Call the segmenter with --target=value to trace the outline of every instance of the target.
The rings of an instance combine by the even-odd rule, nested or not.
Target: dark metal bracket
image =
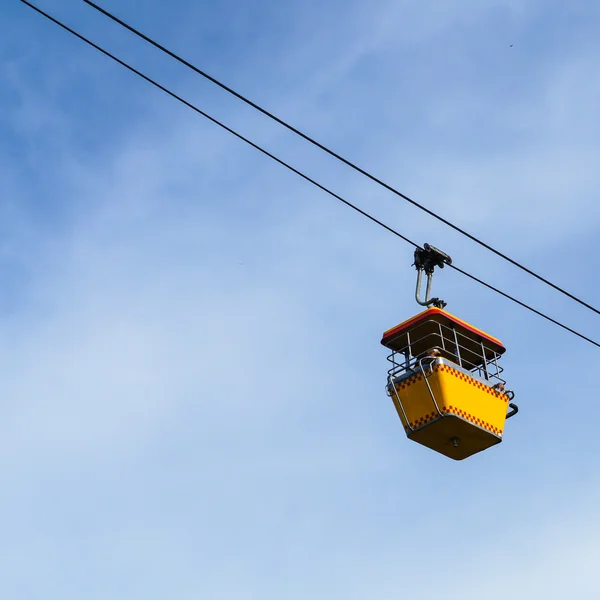
[[[438,308],[444,308],[447,303],[436,297],[432,298],[430,297],[433,274],[436,267],[443,268],[445,264],[450,265],[453,263],[451,257],[442,251],[429,244],[425,243],[423,248],[416,248],[414,255],[414,265],[418,272],[415,296],[417,303],[423,306],[434,306]],[[424,299],[420,299],[421,291],[422,275],[424,271],[427,276],[427,285]]]

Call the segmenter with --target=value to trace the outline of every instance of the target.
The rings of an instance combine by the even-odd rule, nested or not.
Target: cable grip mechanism
[[[447,303],[436,297],[430,298],[432,280],[435,267],[443,268],[445,264],[451,265],[452,261],[451,257],[442,251],[429,244],[425,243],[423,248],[417,248],[414,253],[414,265],[418,271],[415,298],[417,303],[423,306],[434,306],[438,308],[444,308]],[[422,276],[424,271],[427,276],[427,283],[425,297],[424,301],[420,299]]]

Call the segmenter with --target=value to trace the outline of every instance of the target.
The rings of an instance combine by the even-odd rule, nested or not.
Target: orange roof
[[[500,354],[504,353],[506,349],[501,342],[497,339],[467,323],[442,309],[431,307],[424,311],[385,332],[381,341],[381,344],[393,350],[399,349],[399,338],[407,338],[401,334],[408,333],[412,329],[427,320],[435,321],[445,325],[452,325],[457,326],[460,333],[473,339],[480,339],[488,342],[488,346],[491,345],[491,349]]]

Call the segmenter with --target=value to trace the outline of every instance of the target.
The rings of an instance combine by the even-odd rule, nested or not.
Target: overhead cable
[[[250,140],[216,119],[164,86],[106,50],[92,41],[36,6],[26,0],[19,0],[44,17],[106,56],[165,93],[246,143],[284,167],[354,210],[416,248],[421,248],[415,242],[353,204],[323,185]],[[453,265],[448,265],[453,269],[482,285],[582,339],[600,348],[599,343],[567,326],[473,275]]]
[[[592,311],[600,315],[600,310],[557,285],[515,260],[423,205],[412,199],[398,190],[316,140],[220,81],[183,58],[100,6],[90,0],[82,0],[87,4],[153,46],[234,96],[240,100],[263,114],[359,173],[438,220],[481,246],[559,292]]]

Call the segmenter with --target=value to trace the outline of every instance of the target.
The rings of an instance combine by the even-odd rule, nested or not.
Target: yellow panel
[[[395,384],[389,391],[409,438],[457,460],[467,457],[501,441],[507,411],[508,397],[475,378],[465,374],[447,361],[438,358],[432,370],[425,368],[426,380],[420,371],[409,378]],[[432,396],[432,392],[437,404],[437,409]],[[404,411],[408,420],[408,425],[404,416]]]

